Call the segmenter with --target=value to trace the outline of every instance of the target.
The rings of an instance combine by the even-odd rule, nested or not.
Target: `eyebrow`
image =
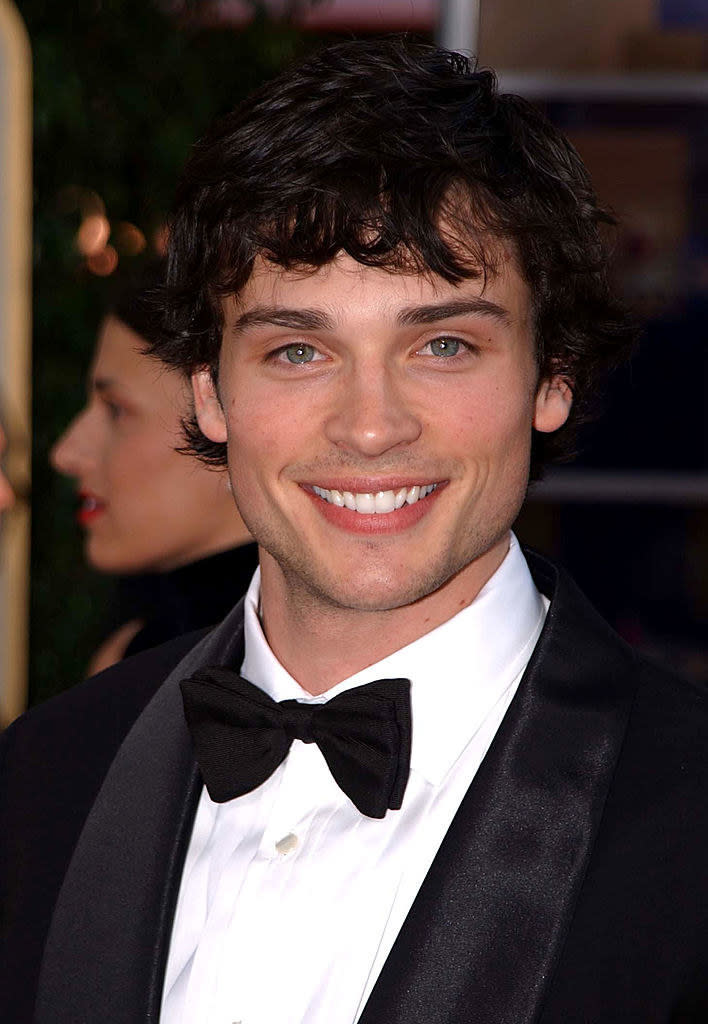
[[[497,321],[508,327],[512,325],[512,318],[507,310],[492,301],[480,297],[476,298],[454,300],[436,304],[412,307],[401,312],[397,318],[399,325],[419,325],[430,324],[460,316],[471,315],[486,317]]]
[[[396,318],[399,326],[406,326],[430,324],[460,316],[471,315],[487,317],[511,327],[512,319],[508,311],[498,304],[484,298],[471,298],[413,307],[402,310]],[[335,321],[322,310],[307,308],[298,309],[276,306],[260,306],[243,312],[234,323],[232,333],[237,336],[252,327],[263,326],[276,326],[298,330],[335,330]]]
[[[233,334],[237,335],[254,326],[278,326],[291,329],[312,330],[334,330],[334,321],[322,311],[311,309],[293,309],[277,306],[260,306],[247,311],[239,316],[232,328]]]

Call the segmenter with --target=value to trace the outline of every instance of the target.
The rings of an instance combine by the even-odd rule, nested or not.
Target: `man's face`
[[[486,285],[473,279],[456,286],[437,278],[364,267],[344,255],[314,273],[287,272],[260,259],[242,293],[224,303],[225,324],[217,396],[207,370],[194,375],[195,397],[200,426],[211,440],[226,441],[233,492],[242,517],[262,547],[263,592],[305,596],[341,608],[373,612],[410,605],[465,574],[485,581],[501,560],[526,490],[532,425],[543,431],[556,429],[567,417],[571,393],[561,380],[538,383],[527,287],[509,257]]]

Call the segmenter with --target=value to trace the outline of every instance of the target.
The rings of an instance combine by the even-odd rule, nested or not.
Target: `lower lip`
[[[348,532],[370,535],[391,534],[404,531],[416,525],[429,511],[446,485],[441,482],[429,495],[411,504],[406,504],[400,508],[389,513],[362,514],[326,501],[307,488],[304,489],[322,516],[330,523]]]
[[[76,517],[80,526],[84,527],[88,527],[104,514],[105,510],[105,505],[99,504],[92,508],[81,507],[78,511]]]

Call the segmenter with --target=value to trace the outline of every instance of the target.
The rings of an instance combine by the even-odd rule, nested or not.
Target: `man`
[[[194,451],[211,462],[227,460],[236,504],[260,546],[260,568],[246,597],[214,631],[143,654],[31,713],[5,737],[2,891],[7,936],[3,997],[11,1021],[185,1022],[423,1024],[438,1022],[698,1021],[708,1019],[705,844],[706,712],[704,695],[646,665],[610,631],[560,569],[521,551],[511,532],[533,468],[569,443],[602,371],[625,355],[632,333],[607,289],[600,229],[606,221],[575,152],[525,101],[496,94],[492,74],[473,71],[462,57],[396,41],[334,46],[272,83],[219,124],[194,151],[181,182],[171,234],[168,333],[157,354],[192,375],[196,417],[187,429]]]

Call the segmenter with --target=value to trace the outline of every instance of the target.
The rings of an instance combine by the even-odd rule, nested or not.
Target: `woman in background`
[[[118,602],[120,625],[95,652],[88,669],[91,674],[130,654],[165,641],[182,633],[218,622],[246,589],[257,563],[256,547],[235,508],[225,471],[210,469],[195,459],[180,453],[182,420],[188,411],[192,392],[182,376],[145,353],[156,326],[149,299],[161,271],[153,270],[121,295],[101,325],[89,378],[87,403],[52,449],[51,462],[60,473],[76,478],[79,504],[77,518],[85,533],[85,552],[88,562],[99,571],[119,575]]]

